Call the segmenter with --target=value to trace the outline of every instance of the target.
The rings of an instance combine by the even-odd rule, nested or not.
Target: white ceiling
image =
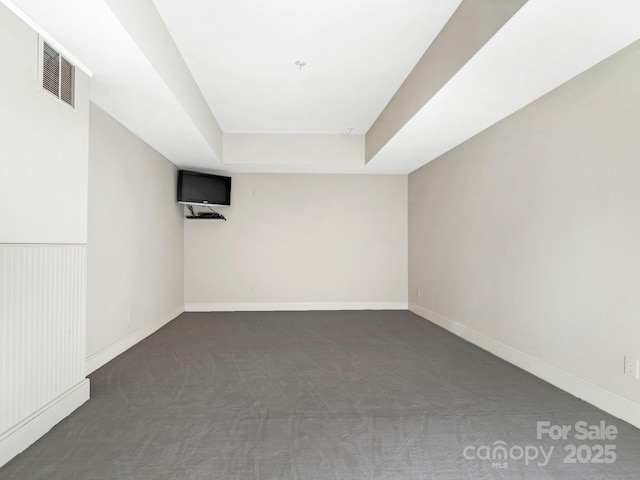
[[[425,1],[421,0],[280,0],[276,1],[250,0],[217,1],[199,0],[153,0],[220,125],[225,132],[242,133],[344,133],[348,127],[356,134],[365,134],[459,4],[460,0]],[[299,71],[294,63],[303,60],[307,64]]]
[[[364,139],[370,127],[459,5],[461,0],[304,0],[135,0],[0,0],[32,23],[44,35],[93,72],[90,99],[179,166],[211,170],[373,173],[409,173],[640,38],[640,2],[636,0],[529,0],[398,132],[367,164],[363,153],[350,149],[343,165],[323,156],[316,146],[331,144],[331,153],[340,145],[347,128]],[[245,151],[261,152],[259,145],[277,145],[280,150],[266,151],[257,158],[225,159],[223,146],[225,137],[253,145]],[[290,134],[313,134],[296,139],[309,139],[309,156],[284,155]],[[464,0],[497,4],[510,0]],[[300,72],[293,63],[298,59],[307,63]],[[304,143],[296,142],[296,151],[305,152]]]

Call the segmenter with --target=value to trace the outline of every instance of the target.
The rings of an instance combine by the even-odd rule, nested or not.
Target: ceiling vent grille
[[[72,107],[74,107],[75,67],[50,45],[43,41],[42,44],[41,64],[42,80],[41,87]]]

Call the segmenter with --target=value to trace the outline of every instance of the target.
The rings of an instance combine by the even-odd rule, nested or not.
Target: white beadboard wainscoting
[[[28,446],[89,398],[89,384],[85,377],[86,254],[86,245],[56,245],[0,244],[0,465],[5,463]]]

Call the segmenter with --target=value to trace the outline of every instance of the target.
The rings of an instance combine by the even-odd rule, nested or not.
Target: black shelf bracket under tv
[[[192,205],[186,205],[190,213],[191,214],[186,216],[187,219],[200,219],[215,220],[226,221],[226,219],[223,215],[219,213],[214,211],[206,212],[195,212],[195,211]]]
[[[216,217],[202,216],[195,216],[189,215],[184,218],[190,219],[207,220],[226,221],[226,218],[223,216]]]

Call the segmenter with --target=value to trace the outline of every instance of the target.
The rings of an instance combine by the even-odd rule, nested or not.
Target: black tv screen
[[[226,206],[230,206],[231,194],[231,177],[216,175],[184,170],[181,170],[178,176],[178,190],[177,194],[179,203],[195,205]]]

